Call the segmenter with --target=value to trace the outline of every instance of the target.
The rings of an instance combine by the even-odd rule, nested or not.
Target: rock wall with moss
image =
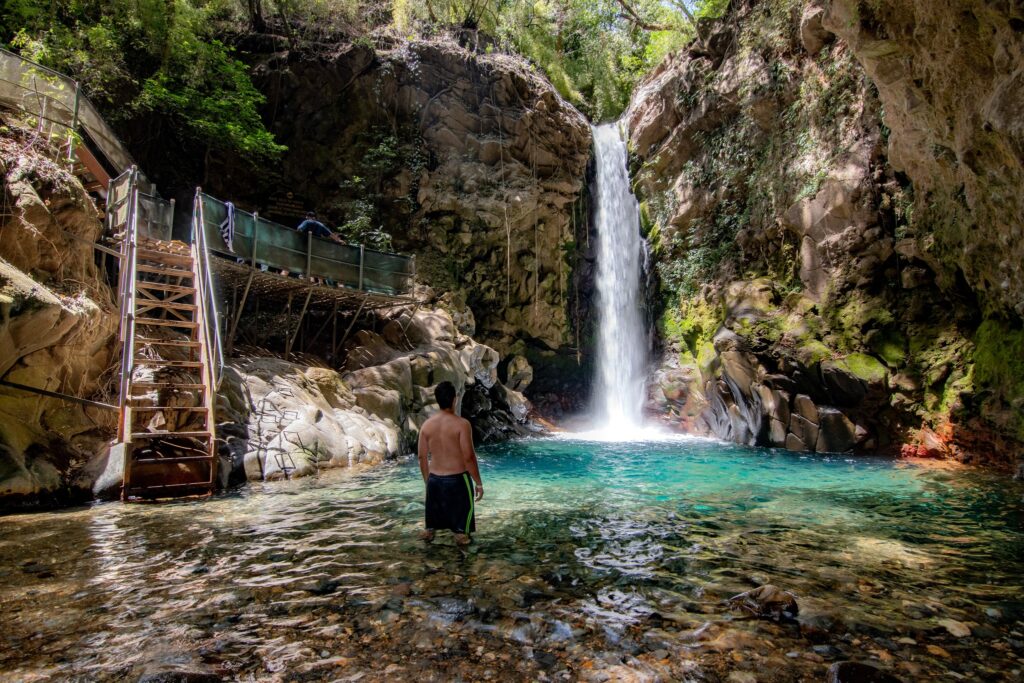
[[[294,191],[296,201],[319,212],[321,220],[355,238],[416,255],[418,278],[438,292],[452,292],[472,308],[478,339],[501,352],[526,354],[538,369],[576,359],[576,319],[581,318],[578,274],[587,254],[577,246],[586,235],[585,178],[590,152],[590,128],[584,117],[560,97],[550,83],[518,57],[471,52],[451,42],[394,42],[387,37],[369,36],[328,51],[254,51],[246,56],[254,66],[254,81],[267,98],[264,114],[278,141],[288,147],[280,163],[255,174],[236,159],[212,155],[207,182],[211,192],[266,215],[282,191]]]
[[[1020,199],[1008,190],[1020,168],[1020,130],[1007,113],[1014,70],[1006,61],[1018,48],[1011,11],[986,9],[963,19],[974,38],[968,55],[952,49],[940,59],[916,45],[966,45],[953,20],[929,18],[923,3],[881,2],[870,15],[856,1],[808,2],[797,0],[734,0],[725,20],[708,26],[703,39],[665,63],[639,88],[626,115],[635,188],[642,201],[644,227],[656,255],[663,305],[659,326],[665,348],[651,383],[650,410],[671,425],[740,442],[814,451],[890,451],[944,456],[1009,465],[1024,439],[1019,359],[1009,351],[1020,345]],[[952,86],[959,79],[971,80],[974,99],[965,102]],[[972,164],[999,178],[987,184],[972,177]],[[945,135],[960,141],[945,152],[936,147]],[[929,32],[928,40],[909,40],[913,26]],[[924,150],[943,158],[919,159]]]

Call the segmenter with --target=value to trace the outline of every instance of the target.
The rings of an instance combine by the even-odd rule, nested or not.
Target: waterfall
[[[597,374],[594,408],[595,426],[601,431],[624,439],[641,427],[646,356],[645,332],[639,306],[642,250],[638,203],[631,191],[627,168],[627,152],[617,124],[607,124],[593,128],[596,165],[596,229],[598,240],[596,284],[599,316]]]

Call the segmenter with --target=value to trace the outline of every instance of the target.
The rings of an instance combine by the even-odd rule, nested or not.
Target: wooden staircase
[[[121,340],[123,345],[119,440],[123,444],[124,464],[122,500],[156,499],[211,494],[218,478],[214,410],[216,379],[213,348],[216,323],[209,320],[208,280],[201,242],[188,245],[178,241],[160,240],[138,234],[138,187],[117,187],[118,177],[110,185],[111,210],[107,214],[125,223],[111,225],[112,231],[121,236],[122,262],[120,290],[122,309]]]

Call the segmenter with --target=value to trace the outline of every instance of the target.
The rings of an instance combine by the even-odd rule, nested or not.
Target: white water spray
[[[637,200],[631,192],[627,168],[627,150],[616,123],[593,128],[596,163],[596,228],[598,243],[596,282],[599,314],[597,380],[595,396],[595,428],[624,441],[637,433],[642,424],[646,346],[642,318],[639,307],[642,243],[639,231],[639,212]]]

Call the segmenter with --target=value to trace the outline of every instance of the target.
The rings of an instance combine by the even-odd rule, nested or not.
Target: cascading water
[[[607,124],[593,128],[596,163],[596,228],[598,243],[596,282],[599,314],[597,379],[594,409],[597,429],[624,439],[641,427],[646,349],[642,318],[639,307],[642,243],[639,231],[639,212],[637,200],[631,192],[627,168],[627,152],[617,124]]]

